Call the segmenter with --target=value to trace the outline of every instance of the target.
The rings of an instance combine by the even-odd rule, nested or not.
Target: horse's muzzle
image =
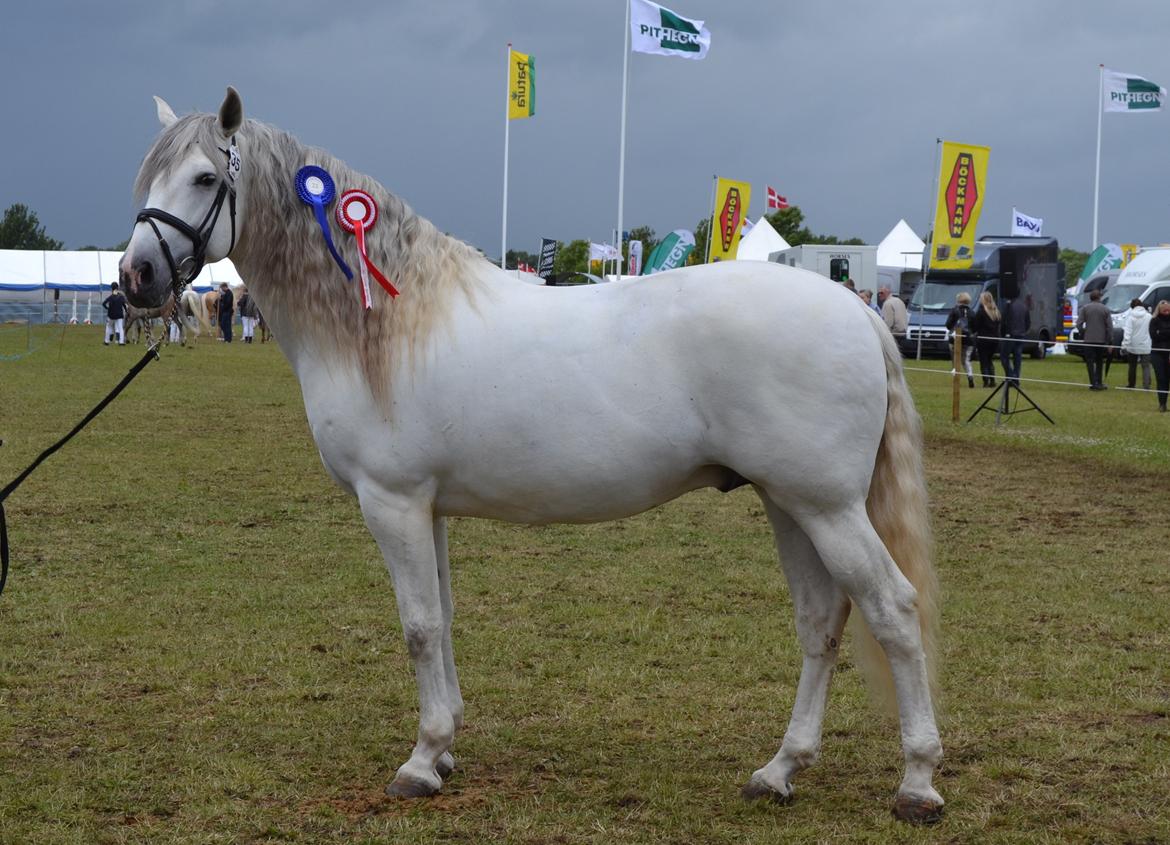
[[[139,308],[155,308],[161,306],[170,292],[169,281],[157,272],[151,261],[137,261],[130,267],[124,259],[119,269],[119,279],[124,292],[130,303]]]

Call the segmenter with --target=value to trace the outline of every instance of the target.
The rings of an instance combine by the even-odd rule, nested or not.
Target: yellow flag
[[[530,55],[520,53],[513,50],[510,54],[509,89],[508,119],[530,118],[535,112],[535,61]]]
[[[718,178],[711,230],[709,241],[709,261],[730,260],[735,258],[741,234],[742,225],[747,216],[750,200],[751,187],[749,183]]]
[[[986,176],[990,147],[962,144],[946,141],[943,145],[940,169],[938,194],[929,267],[943,269],[966,269],[972,266],[977,223],[982,208],[986,185]]]

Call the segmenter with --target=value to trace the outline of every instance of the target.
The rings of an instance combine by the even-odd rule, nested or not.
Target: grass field
[[[451,526],[457,652],[468,711],[456,748],[459,767],[436,800],[392,801],[381,793],[413,743],[417,703],[388,578],[355,504],[327,479],[309,436],[295,379],[275,346],[203,343],[196,350],[167,349],[105,413],[7,500],[14,568],[0,604],[0,843],[777,843],[1170,843],[1170,494],[1170,420],[1148,395],[1029,382],[1025,387],[1058,424],[1024,413],[997,429],[987,413],[968,426],[950,423],[950,383],[944,362],[910,363],[909,380],[927,425],[926,458],[944,597],[941,729],[947,756],[935,783],[949,803],[941,826],[917,830],[889,816],[901,769],[896,727],[871,704],[845,650],[831,696],[821,763],[797,780],[798,800],[788,807],[743,803],[738,787],[777,750],[800,668],[789,603],[760,505],[750,491],[698,493],[626,521],[583,527],[525,527],[456,519]],[[101,347],[98,328],[38,329],[28,356],[25,332],[0,330],[0,480],[4,484],[85,413],[138,360],[140,350]],[[1025,362],[1024,377],[1085,383],[1079,358]],[[986,393],[963,388],[964,419]]]

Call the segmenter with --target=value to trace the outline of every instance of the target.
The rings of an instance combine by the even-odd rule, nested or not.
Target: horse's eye
[[[195,178],[195,184],[202,187],[209,187],[214,185],[217,181],[217,176],[213,173],[204,173]]]

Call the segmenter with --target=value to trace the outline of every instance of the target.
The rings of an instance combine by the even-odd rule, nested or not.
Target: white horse
[[[375,181],[270,126],[244,119],[241,99],[230,87],[218,113],[178,117],[158,99],[163,131],[144,159],[135,187],[148,201],[122,260],[121,279],[130,301],[147,307],[166,299],[175,275],[194,275],[203,261],[231,256],[268,319],[299,380],[311,430],[327,472],[357,499],[393,580],[405,641],[415,668],[421,714],[416,746],[386,791],[403,797],[435,794],[454,764],[450,749],[465,714],[451,644],[452,607],[445,518],[468,515],[528,523],[600,521],[636,514],[697,488],[754,485],[771,523],[792,596],[804,661],[790,722],[778,754],[749,778],[744,796],[785,801],[793,795],[792,778],[818,757],[823,713],[846,619],[855,604],[883,654],[897,700],[905,765],[894,811],[908,821],[935,821],[944,805],[931,780],[942,753],[932,705],[931,660],[936,595],[921,459],[921,432],[894,342],[875,314],[852,293],[814,274],[769,263],[726,262],[605,285],[561,289],[526,285],[422,219]],[[369,313],[330,256],[311,209],[295,194],[294,177],[304,165],[320,165],[332,175],[338,193],[357,187],[374,197],[380,214],[368,237],[370,258],[402,292],[393,300],[377,288]],[[331,220],[333,240],[357,267],[355,241]]]
[[[178,299],[177,313],[173,315],[173,319],[178,327],[182,344],[191,348],[195,346],[198,336],[204,331],[211,335],[210,323],[201,296],[191,286],[187,286],[182,292]]]

